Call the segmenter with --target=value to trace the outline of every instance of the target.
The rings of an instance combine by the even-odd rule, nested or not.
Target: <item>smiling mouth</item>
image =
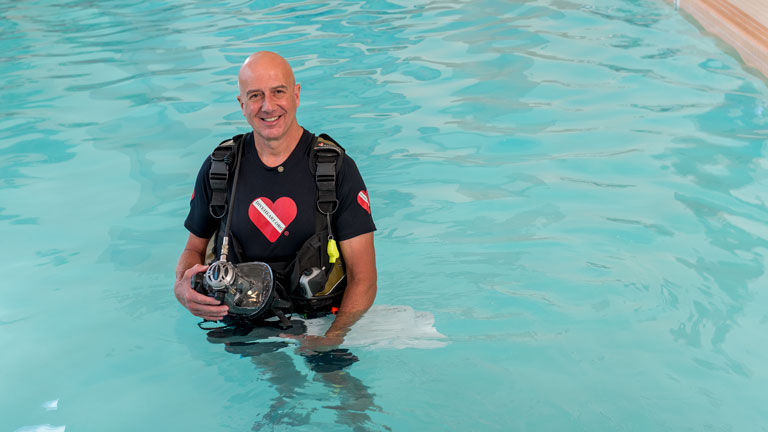
[[[266,122],[273,122],[277,120],[280,116],[273,116],[275,117],[266,118],[262,118],[260,119]]]

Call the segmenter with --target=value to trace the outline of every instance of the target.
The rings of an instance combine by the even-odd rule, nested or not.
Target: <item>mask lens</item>
[[[237,278],[235,286],[235,292],[237,293],[232,300],[233,305],[235,308],[232,312],[239,312],[249,316],[253,316],[261,311],[266,305],[271,296],[273,288],[273,277],[271,269],[267,264],[258,262],[238,264],[236,268]]]

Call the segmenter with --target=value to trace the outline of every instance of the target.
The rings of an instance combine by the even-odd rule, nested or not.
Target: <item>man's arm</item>
[[[199,293],[191,288],[191,279],[194,275],[207,269],[203,263],[209,239],[201,238],[190,233],[186,246],[179,259],[176,270],[176,280],[174,286],[174,292],[178,301],[194,315],[205,319],[214,321],[222,319],[227,314],[228,308],[217,300]]]
[[[342,302],[332,325],[326,333],[326,338],[339,339],[339,344],[353,325],[370,307],[373,303],[377,292],[377,273],[375,261],[374,238],[373,231],[339,242],[341,253],[344,258],[347,282]]]

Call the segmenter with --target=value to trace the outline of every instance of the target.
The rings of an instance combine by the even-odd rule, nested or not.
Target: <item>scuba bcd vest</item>
[[[270,305],[262,308],[257,314],[237,313],[246,309],[230,307],[229,321],[247,321],[251,322],[277,315],[283,327],[291,326],[285,318],[285,313],[298,313],[310,318],[327,314],[340,305],[346,285],[344,264],[336,245],[331,226],[331,217],[338,207],[339,203],[336,194],[336,182],[344,156],[344,149],[327,134],[314,137],[311,147],[308,168],[314,177],[316,186],[316,212],[314,233],[304,243],[291,262],[267,262],[274,275],[274,288]],[[246,135],[237,135],[223,142],[211,153],[211,166],[208,174],[212,192],[209,207],[210,214],[223,222],[209,243],[205,262],[212,263],[221,251],[230,247],[238,263],[243,255],[238,239],[228,233],[229,206],[235,192],[234,184],[239,171],[241,149],[245,144]],[[229,175],[234,167],[235,179]],[[227,247],[222,243],[229,241]]]

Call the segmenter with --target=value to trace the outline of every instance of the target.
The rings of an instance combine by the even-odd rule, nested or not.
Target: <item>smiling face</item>
[[[263,142],[280,142],[286,137],[291,138],[297,134],[296,141],[301,134],[301,129],[296,120],[296,113],[299,103],[300,85],[296,84],[292,71],[287,61],[275,53],[267,52],[260,52],[249,57],[243,65],[238,76],[238,82],[240,93],[237,98],[244,116],[252,127],[257,141],[259,137]]]

